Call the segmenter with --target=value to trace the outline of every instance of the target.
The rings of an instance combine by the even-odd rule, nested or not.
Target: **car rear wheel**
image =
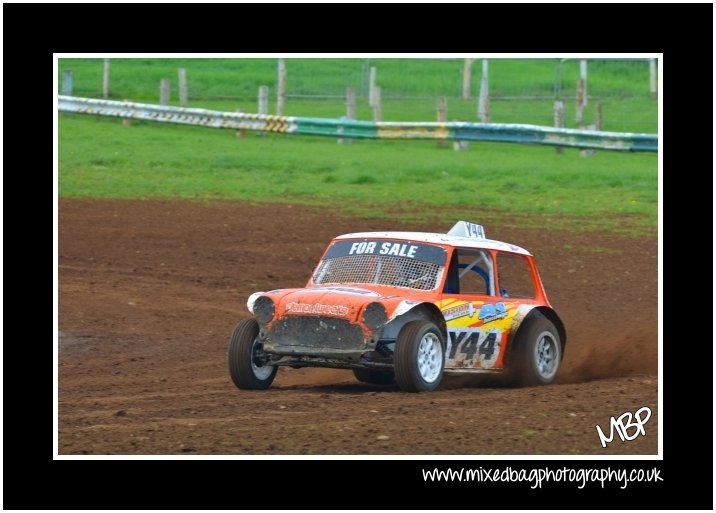
[[[515,363],[514,376],[519,384],[526,386],[532,386],[548,384],[553,382],[560,367],[562,356],[562,347],[559,334],[553,323],[540,313],[535,312],[518,331],[514,343],[514,359]]]
[[[355,377],[359,382],[378,385],[387,385],[395,382],[395,376],[393,372],[387,371],[380,371],[360,368],[356,368],[352,370]]]
[[[264,390],[270,387],[276,375],[278,368],[272,365],[267,365],[260,358],[262,347],[258,337],[259,329],[257,321],[251,318],[239,322],[235,327],[230,338],[228,352],[228,367],[233,382],[239,389],[254,390]]]
[[[394,357],[395,379],[402,390],[412,392],[431,391],[436,389],[439,385],[443,376],[445,357],[443,336],[439,329],[431,322],[422,320],[415,320],[405,324],[401,330],[396,341]]]

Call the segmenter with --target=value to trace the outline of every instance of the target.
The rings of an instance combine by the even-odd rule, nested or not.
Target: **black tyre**
[[[443,376],[445,359],[445,344],[443,336],[439,329],[433,323],[423,320],[415,320],[405,324],[401,330],[396,341],[394,356],[394,365],[396,382],[402,390],[410,392],[433,391],[439,386]]]
[[[377,385],[387,385],[395,382],[395,376],[393,372],[387,371],[382,371],[360,368],[356,368],[352,370],[355,377],[359,382]]]
[[[270,387],[278,370],[277,366],[265,365],[256,359],[256,355],[261,351],[261,344],[258,339],[259,327],[255,319],[251,318],[239,322],[235,327],[230,338],[228,350],[228,367],[233,382],[239,389],[254,390],[264,390]]]
[[[546,385],[553,382],[560,367],[562,356],[562,346],[559,334],[554,324],[540,313],[535,312],[523,322],[528,323],[520,328],[514,340],[512,360],[514,362],[512,374],[518,384],[524,386]]]

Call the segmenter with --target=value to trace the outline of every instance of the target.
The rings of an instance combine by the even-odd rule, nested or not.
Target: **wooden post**
[[[62,87],[61,85],[62,94],[68,96],[72,96],[73,88],[73,74],[72,70],[64,70],[62,77]]]
[[[236,132],[236,137],[239,138],[246,138],[247,134],[247,130],[242,128],[243,129],[237,129]],[[237,108],[235,113],[243,113],[243,109]]]
[[[595,155],[595,150],[593,149],[584,149],[580,150],[580,156],[583,157],[591,156]],[[593,125],[588,125],[584,128],[588,130],[596,130],[596,125],[592,124]]]
[[[650,93],[653,98],[656,98],[657,94],[657,72],[656,59],[649,59],[649,87]]]
[[[346,115],[347,119],[354,120],[356,119],[356,92],[354,88],[346,88]]]
[[[587,61],[583,59],[580,62],[580,76],[578,80],[576,98],[576,108],[575,121],[581,128],[584,123],[584,109],[587,104]]]
[[[453,147],[454,151],[467,151],[469,150],[470,142],[467,140],[453,140]],[[457,120],[454,121],[464,121],[459,119]]]
[[[488,63],[487,59],[483,59],[482,64],[482,75],[479,95],[478,110],[478,117],[482,123],[489,123],[490,119],[489,106],[489,88],[488,67]]]
[[[268,114],[268,102],[269,90],[268,86],[260,86],[258,90],[258,113],[264,115]]]
[[[185,68],[179,68],[178,71],[179,96],[180,106],[185,107],[188,105],[188,98],[187,77]]]
[[[170,97],[170,82],[168,78],[163,78],[160,82],[160,105],[168,105]]]
[[[462,99],[467,101],[470,97],[471,93],[472,65],[473,59],[465,58],[463,63],[462,86]]]
[[[454,151],[468,151],[469,149],[470,142],[467,140],[454,140],[453,143],[453,147]]]
[[[377,86],[372,89],[373,93],[373,115],[374,121],[378,122],[382,121],[381,95],[381,87]]]
[[[105,57],[104,61],[103,70],[102,93],[103,98],[109,98],[110,76],[110,59]]]
[[[346,90],[346,115],[344,119],[352,120],[356,120],[356,92],[354,88],[347,87]],[[350,144],[354,141],[350,138],[339,138],[338,141],[341,144]]]
[[[375,92],[377,76],[377,70],[375,66],[370,66],[369,85],[369,106],[374,108],[375,102]]]
[[[277,103],[276,114],[280,116],[284,115],[284,110],[286,98],[286,68],[284,59],[278,59],[278,74],[277,97]]]
[[[564,128],[565,124],[564,105],[564,101],[555,101],[554,106],[554,124],[556,128]],[[559,146],[555,146],[556,153],[561,154],[563,153],[563,148]]]
[[[268,115],[268,108],[269,90],[268,86],[259,86],[258,93],[258,114],[263,115]],[[266,132],[261,131],[259,134],[261,137],[265,137]]]
[[[123,120],[122,122],[124,126],[131,126],[132,121],[131,118],[123,118]],[[131,102],[131,100],[129,99],[125,99],[122,101],[127,102]]]
[[[588,103],[587,72],[587,60],[583,59],[580,62],[580,78],[584,81],[584,85],[583,89],[584,93],[583,97],[584,99],[583,105],[586,107]]]
[[[444,95],[437,98],[437,119],[438,123],[447,123],[447,99]],[[447,140],[438,140],[437,144],[439,148],[447,148]]]
[[[602,122],[602,107],[600,103],[595,104],[595,123],[591,125],[586,126],[586,129],[591,130],[601,130]],[[597,150],[591,149],[584,149],[580,151],[580,156],[584,157],[589,156],[594,156]]]

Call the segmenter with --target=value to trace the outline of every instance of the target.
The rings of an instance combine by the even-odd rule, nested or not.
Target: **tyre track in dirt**
[[[252,205],[234,202],[140,201],[61,199],[59,229],[59,398],[60,454],[655,454],[657,449],[657,248],[656,239],[509,228],[510,224],[486,227],[488,236],[520,244],[535,253],[549,297],[567,325],[568,341],[563,368],[557,385],[511,390],[480,379],[450,378],[437,393],[405,394],[392,387],[375,387],[356,383],[350,371],[323,369],[281,369],[272,389],[265,392],[238,391],[231,383],[226,368],[226,346],[233,324],[248,316],[244,303],[250,292],[280,287],[303,286],[330,238],[346,232],[394,229],[442,231],[449,227],[437,223],[413,224],[336,216],[328,210],[285,205]],[[607,425],[610,416],[648,406],[654,411],[645,436],[628,443],[617,441],[602,450],[594,426]]]

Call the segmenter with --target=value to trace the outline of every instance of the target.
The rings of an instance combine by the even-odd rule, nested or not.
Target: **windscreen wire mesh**
[[[404,257],[360,254],[336,257],[322,261],[314,276],[314,284],[332,284],[365,283],[405,287],[423,290],[433,290],[438,284],[443,267],[432,262],[422,261]]]

